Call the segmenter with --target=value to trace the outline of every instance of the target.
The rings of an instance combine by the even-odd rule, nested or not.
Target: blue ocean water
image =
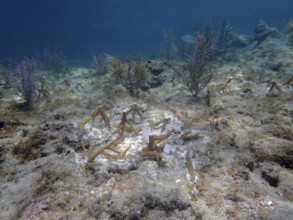
[[[32,0],[2,0],[0,10],[0,24],[1,28],[0,43],[0,58],[9,57],[21,59],[23,56],[41,52],[46,48],[57,48],[62,51],[64,55],[80,64],[88,64],[94,54],[101,53],[123,55],[131,53],[138,54],[148,57],[158,53],[163,29],[173,29],[178,38],[185,34],[191,33],[202,26],[205,21],[213,21],[217,27],[225,16],[232,27],[241,34],[253,34],[256,23],[261,19],[271,26],[282,29],[286,20],[292,18],[293,0],[287,0],[278,1],[272,0],[198,0],[82,0],[52,0],[48,1]]]

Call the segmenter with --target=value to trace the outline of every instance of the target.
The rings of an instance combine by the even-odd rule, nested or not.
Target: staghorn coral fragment
[[[156,122],[154,122],[150,125],[152,129],[153,129],[155,130],[160,128],[161,126],[161,132],[165,131],[166,127],[170,120],[169,118],[164,118]]]
[[[121,135],[120,137],[112,141],[99,149],[94,153],[93,150],[93,144],[90,144],[90,147],[88,153],[88,162],[92,162],[98,155],[103,154],[104,154],[104,151],[111,148],[112,147],[114,147],[121,143],[124,139]],[[106,152],[105,154],[107,154]]]
[[[82,141],[80,143],[84,153],[86,156],[86,149]]]
[[[86,171],[84,166],[80,163],[79,162],[79,166],[84,173]]]
[[[139,108],[137,104],[133,104],[130,109],[130,110],[127,111],[127,115],[131,113],[132,115],[132,119],[131,119],[134,124],[135,122],[135,116],[138,115],[142,121],[143,119],[143,117],[141,113],[140,112]]]
[[[71,86],[68,80],[66,79],[64,79],[61,84],[62,85],[66,88],[71,88]]]
[[[165,164],[167,162],[165,161],[164,161],[161,155],[159,154],[161,153],[150,151],[142,151],[137,154],[141,157],[152,157],[156,159],[158,164],[161,166]]]
[[[126,153],[127,153],[131,146],[127,147],[123,152],[122,150],[120,157],[117,159],[121,160],[124,159],[125,155],[126,157]]]
[[[293,76],[292,76],[282,85],[288,86],[286,87],[291,87],[289,86],[293,87]]]
[[[121,133],[119,134],[123,135],[125,129],[127,118],[126,119],[127,113],[125,112],[122,113],[121,121],[116,130],[112,132],[114,133],[112,134]]]
[[[88,155],[88,160],[92,157],[93,153],[93,147],[94,145],[91,139],[89,142],[89,147],[87,157]]]
[[[91,119],[92,121],[100,114],[102,118],[102,119],[107,127],[110,129],[111,129],[110,121],[106,113],[105,114],[105,109],[102,105],[101,107],[98,107],[95,112],[91,115]]]
[[[183,141],[188,141],[194,139],[199,139],[204,137],[198,134],[194,134],[190,131],[186,131],[188,132],[184,132],[180,137]]]
[[[87,163],[85,167],[83,164],[79,163],[79,166],[84,173],[85,173],[87,168],[90,167],[99,167],[105,165],[99,162],[89,162],[91,163]]]
[[[123,112],[122,114],[121,121],[117,128],[112,134],[120,133],[118,134],[123,135],[125,130],[128,131],[132,131],[136,133],[137,134],[139,134],[140,131],[138,129],[134,128],[134,127],[131,122],[127,119],[127,113],[129,112]]]
[[[143,130],[141,128],[137,127],[137,128],[133,126],[132,127],[130,126],[126,126],[124,127],[125,131],[126,131],[130,133],[134,132],[134,133],[138,134]]]
[[[193,199],[196,200],[197,200],[198,196],[198,189],[200,182],[199,184],[199,179],[198,175],[195,171],[193,166],[190,154],[190,150],[188,150],[186,156],[187,166],[190,177],[190,178],[187,179],[190,181],[189,190],[190,188],[190,193]]]
[[[160,141],[161,142],[168,138],[171,134],[172,133],[167,133],[169,134],[159,135],[150,135],[149,138],[149,142],[146,148],[137,154],[142,157],[154,157],[157,161],[160,166],[164,165],[167,162],[163,160],[162,157],[158,151],[160,151],[164,148],[165,144],[161,143],[160,145]]]
[[[233,78],[231,77],[229,77],[229,78],[225,84],[220,88],[219,93],[222,94],[226,92],[227,91],[227,87],[230,82],[231,82]]]
[[[40,98],[42,94],[44,96],[42,97],[49,98],[50,94],[49,89],[45,82],[46,81],[41,81],[41,83],[40,88],[37,89],[38,95],[37,97]]]
[[[149,142],[147,146],[146,150],[150,151],[154,151],[158,149],[159,145],[158,144],[168,138],[171,134],[172,133],[166,133],[168,134],[160,135],[150,135],[149,138]]]
[[[195,172],[193,167],[191,158],[190,153],[190,152],[188,149],[186,156],[187,165],[188,171],[191,177],[191,179],[194,179],[195,177]]]
[[[86,124],[88,124],[92,119],[93,118],[89,117],[87,118],[81,123],[80,127],[80,131],[83,131]]]
[[[82,88],[80,89],[84,90],[84,87],[81,82],[78,82],[78,83],[75,87],[76,90],[79,91],[81,91],[78,89]]]
[[[269,92],[270,94],[273,90],[274,89],[278,90],[279,92],[283,92],[282,87],[281,89],[281,85],[278,84],[278,83],[271,79],[269,79],[264,81],[263,82],[263,83],[267,83],[268,86],[270,86]]]
[[[92,167],[96,167],[103,166],[103,163],[97,162],[91,162],[87,164],[88,166]]]
[[[120,154],[120,151],[119,150],[114,148],[114,146],[112,146],[108,149],[118,154]]]
[[[166,143],[159,143],[161,144],[157,144],[157,151],[160,152],[164,150]]]

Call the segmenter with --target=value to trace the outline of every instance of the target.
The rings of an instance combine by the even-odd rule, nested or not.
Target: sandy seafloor
[[[211,94],[211,106],[207,106],[203,99],[193,101],[187,90],[181,85],[173,81],[173,69],[158,60],[149,61],[148,66],[164,69],[160,77],[165,79],[163,85],[145,92],[141,92],[138,98],[130,96],[122,86],[109,83],[109,74],[93,78],[87,69],[75,69],[66,77],[71,87],[64,86],[63,79],[48,83],[50,90],[50,98],[41,97],[35,100],[33,110],[28,112],[15,110],[14,105],[16,94],[2,88],[1,109],[0,150],[0,219],[197,219],[293,219],[293,95],[292,86],[281,85],[293,75],[293,50],[284,39],[268,38],[254,50],[248,47],[235,52],[233,60],[216,66],[214,70],[214,78],[209,87]],[[143,116],[141,120],[137,115],[133,126],[142,130],[137,134],[125,132],[125,139],[115,148],[120,152],[130,147],[125,156],[117,160],[112,160],[102,155],[97,156],[95,160],[103,164],[99,167],[82,170],[79,164],[85,164],[86,158],[80,143],[89,148],[89,139],[93,142],[95,151],[117,137],[113,132],[120,122],[122,112],[130,109],[136,103]],[[166,146],[160,154],[165,162],[165,166],[159,166],[155,159],[148,157],[141,158],[138,153],[148,145],[148,134],[160,134],[172,133],[164,142]],[[98,106],[103,106],[110,120],[112,129],[107,128],[99,116],[81,130],[80,124],[93,113]],[[189,151],[197,181],[194,183],[190,182],[188,164],[185,157]],[[151,129],[151,123],[167,117],[168,123],[164,131],[159,127]],[[263,82],[271,78],[281,86],[282,92],[275,89],[269,92],[270,85]],[[183,141],[181,135],[187,131],[202,137]],[[234,77],[223,93],[219,91],[230,77]],[[15,146],[28,146],[27,151],[15,152]]]

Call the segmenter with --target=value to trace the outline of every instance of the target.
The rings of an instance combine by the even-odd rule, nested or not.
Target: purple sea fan
[[[37,63],[35,59],[27,57],[25,57],[20,64],[16,67],[15,76],[15,80],[13,83],[13,87],[17,89],[23,95],[26,102],[25,104],[28,106],[31,104],[32,97],[36,94],[36,81]]]

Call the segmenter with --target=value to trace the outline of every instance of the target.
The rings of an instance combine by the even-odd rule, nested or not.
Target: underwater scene
[[[0,8],[1,37],[0,42],[0,220],[164,220],[206,220],[239,219],[286,220],[293,219],[293,5],[293,1],[211,0],[102,0],[98,1],[64,0],[57,1],[17,0],[3,1]]]

